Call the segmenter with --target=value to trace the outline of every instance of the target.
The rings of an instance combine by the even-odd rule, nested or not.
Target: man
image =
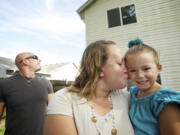
[[[5,106],[6,108],[6,126],[5,135],[42,135],[46,107],[50,97],[52,95],[53,91],[51,83],[47,80],[43,78],[37,77],[35,76],[35,72],[39,71],[41,68],[40,63],[41,61],[37,56],[30,52],[25,52],[17,55],[15,61],[16,64],[19,69],[19,73],[18,73],[11,77],[0,81],[0,117],[2,116],[4,109]]]

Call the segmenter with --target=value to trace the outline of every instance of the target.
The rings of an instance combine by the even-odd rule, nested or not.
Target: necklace
[[[29,78],[22,76],[22,77],[27,83],[31,83],[34,78]]]
[[[112,120],[112,126],[111,135],[117,135],[117,129],[115,127],[115,122],[114,111],[111,97],[109,95],[109,98],[108,98],[111,104],[112,112],[111,116]],[[96,130],[98,134],[99,135],[101,135],[100,129],[97,124],[98,121],[96,115],[95,117],[95,112],[93,106],[90,104],[89,104],[91,108],[91,115],[92,115],[91,119],[95,126]]]
[[[25,78],[25,80],[29,83],[31,83],[33,79],[34,78]]]
[[[32,78],[26,77],[21,73],[18,74],[23,78],[23,81],[24,79],[27,83],[31,83],[35,77]]]

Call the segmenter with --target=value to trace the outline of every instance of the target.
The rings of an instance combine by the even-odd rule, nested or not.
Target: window
[[[110,28],[118,26],[121,26],[121,24],[125,25],[133,23],[136,23],[137,22],[135,9],[135,5],[133,4],[123,7],[122,8],[121,6],[121,13],[119,9],[120,9],[120,8],[118,8],[111,9],[107,11],[108,23],[108,27]],[[121,19],[122,17],[122,21]]]
[[[109,28],[117,26],[120,26],[121,25],[120,16],[119,8],[114,8],[116,9],[112,9],[108,11],[107,10],[108,20]]]
[[[137,22],[135,10],[135,6],[133,3],[132,5],[126,6],[121,8],[122,16],[123,25],[134,23],[136,23]]]
[[[8,70],[7,68],[6,73],[7,75],[11,75],[15,72],[12,70]]]

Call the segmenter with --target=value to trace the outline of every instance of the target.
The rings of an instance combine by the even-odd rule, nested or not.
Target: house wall
[[[115,41],[125,52],[127,48],[128,41],[133,39],[137,37],[141,38],[147,44],[157,49],[160,54],[160,60],[163,66],[163,70],[161,74],[161,78],[163,86],[166,86],[172,89],[176,90],[180,90],[180,84],[179,86],[180,78],[180,7],[180,0],[96,0],[96,2],[87,8],[84,12],[85,16],[84,20],[86,27],[86,39],[88,44],[93,41],[101,39],[111,40]],[[107,10],[119,7],[130,5],[131,4],[135,4],[136,9],[137,23],[119,26],[111,28],[108,28],[107,14]]]
[[[0,78],[4,78],[6,75],[6,70],[4,68],[0,67]]]

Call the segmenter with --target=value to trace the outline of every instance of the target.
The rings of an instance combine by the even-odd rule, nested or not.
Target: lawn
[[[4,135],[4,131],[6,130],[2,129],[0,131],[0,135]]]

